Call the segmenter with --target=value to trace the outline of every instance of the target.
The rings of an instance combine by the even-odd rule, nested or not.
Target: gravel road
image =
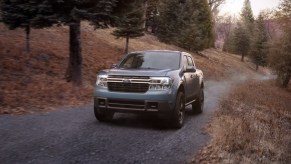
[[[93,104],[77,108],[69,109],[64,109],[44,114],[36,114],[20,116],[0,116],[0,163],[55,163],[132,163],[189,163],[199,148],[209,140],[209,137],[203,133],[203,128],[219,104],[219,98],[228,93],[231,83],[227,82],[209,81],[206,83],[205,94],[206,98],[204,113],[199,115],[193,115],[190,110],[191,106],[187,108],[185,126],[179,130],[174,130],[169,128],[159,119],[147,116],[140,116],[128,114],[116,114],[112,123],[101,123],[96,120],[93,113]]]

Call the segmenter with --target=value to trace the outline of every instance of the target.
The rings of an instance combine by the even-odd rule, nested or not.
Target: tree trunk
[[[246,56],[242,53],[241,61],[244,62],[244,56]]]
[[[256,71],[258,71],[259,67],[258,63],[257,65],[256,63]]]
[[[157,19],[155,15],[152,19],[153,19],[152,22],[153,20],[151,27],[151,31],[154,35],[156,32],[157,27],[157,23],[156,19]]]
[[[73,22],[69,25],[70,29],[70,39],[69,43],[70,51],[69,61],[66,73],[66,79],[68,82],[72,82],[73,84],[77,86],[81,86],[82,84],[82,63],[81,44],[80,35],[81,33],[80,28],[81,26],[80,21],[75,21],[77,22]]]
[[[30,33],[31,29],[29,25],[27,25],[25,29],[26,35],[26,52],[29,53],[30,51]]]
[[[291,74],[288,72],[285,76],[283,80],[283,82],[282,87],[287,88],[289,82],[291,77]]]
[[[280,73],[279,75],[278,73],[277,82],[277,83],[280,87],[287,88],[289,82],[291,77],[291,74],[289,73]]]
[[[143,22],[144,20],[142,27],[142,28],[146,29],[147,14],[147,10],[148,6],[147,0],[144,0],[143,5],[144,12],[143,15]]]
[[[125,52],[126,55],[128,53],[129,45],[129,36],[127,36],[126,39]]]

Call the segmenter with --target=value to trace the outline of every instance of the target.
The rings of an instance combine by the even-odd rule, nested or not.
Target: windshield
[[[129,55],[123,60],[119,66],[119,68],[132,69],[169,69],[174,70],[179,69],[180,65],[180,54],[177,52],[143,52],[141,53],[134,53]]]

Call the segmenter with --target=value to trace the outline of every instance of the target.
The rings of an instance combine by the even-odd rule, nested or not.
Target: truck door
[[[199,94],[200,87],[199,82],[199,77],[196,71],[194,72],[189,73],[191,74],[192,81],[191,88],[192,93],[191,96],[192,100],[196,98]],[[188,58],[188,65],[194,67],[195,71],[196,70],[196,66],[195,65],[192,57],[190,56],[186,57]]]
[[[185,84],[186,84],[185,89],[185,97],[187,102],[188,102],[194,99],[193,96],[194,95],[193,90],[193,86],[194,82],[193,73],[191,72],[185,72],[184,70],[184,76],[186,81]],[[188,57],[185,54],[183,57],[183,65],[185,71],[186,69],[189,65]]]
[[[185,72],[186,68],[188,65],[188,60],[186,55],[184,55],[183,58],[183,64],[185,83],[185,95],[186,101],[190,101],[189,100],[191,96],[190,88],[191,84],[191,76],[189,72]]]

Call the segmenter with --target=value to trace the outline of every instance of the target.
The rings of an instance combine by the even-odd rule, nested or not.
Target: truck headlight
[[[99,86],[107,88],[107,81],[108,75],[97,75],[97,78],[96,85]]]
[[[167,90],[171,89],[172,84],[173,80],[171,78],[167,77],[153,77],[149,78],[151,79],[150,81],[149,90]]]

